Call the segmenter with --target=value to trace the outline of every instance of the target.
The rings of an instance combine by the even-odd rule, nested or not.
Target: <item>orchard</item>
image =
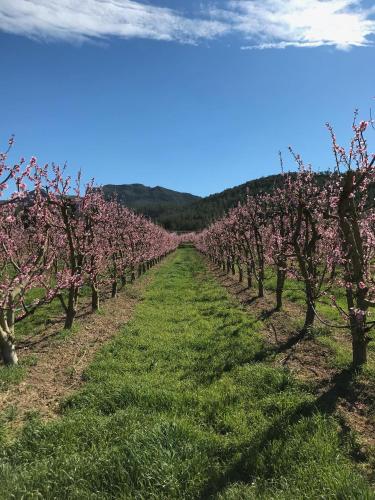
[[[116,297],[119,284],[125,285],[127,278],[132,280],[176,248],[178,244],[178,238],[143,217],[120,205],[116,200],[106,201],[100,189],[94,187],[93,182],[83,187],[79,175],[73,180],[58,166],[39,166],[35,157],[28,162],[22,158],[17,165],[7,166],[7,156],[14,141],[11,137],[8,150],[0,155],[0,194],[2,198],[0,209],[0,352],[4,365],[15,365],[18,361],[16,350],[17,324],[43,306],[56,299],[60,300],[65,317],[65,329],[72,328],[77,312],[80,290],[85,284],[91,288],[93,310],[99,310],[99,290],[107,284],[111,286],[112,296]],[[40,298],[30,303],[28,299],[29,292],[36,288],[41,291]]]
[[[335,170],[327,174],[324,185],[320,185],[310,166],[306,166],[301,157],[290,150],[298,168],[297,173],[282,173],[280,184],[275,186],[271,194],[262,194],[247,197],[246,201],[230,211],[228,215],[194,237],[198,249],[229,273],[238,273],[239,281],[243,280],[245,271],[249,288],[256,281],[259,297],[263,296],[266,270],[276,275],[275,310],[281,310],[285,278],[289,277],[303,284],[305,299],[305,319],[301,334],[307,333],[314,322],[319,321],[333,328],[348,332],[351,336],[353,368],[358,368],[366,363],[370,329],[374,327],[375,321],[371,316],[371,308],[375,306],[375,210],[370,188],[375,182],[375,156],[369,153],[365,134],[371,122],[362,121],[358,123],[354,120],[353,135],[348,150],[339,145],[332,127],[326,124],[331,137],[335,166]],[[317,304],[322,297],[329,298],[340,316],[335,324],[328,324],[317,312]],[[345,304],[338,303],[336,292],[345,298]]]

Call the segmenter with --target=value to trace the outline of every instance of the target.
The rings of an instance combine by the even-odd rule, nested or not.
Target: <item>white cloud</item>
[[[361,0],[209,0],[201,2],[202,8],[199,15],[189,17],[173,9],[152,5],[144,0],[0,0],[0,30],[11,33],[35,38],[73,40],[105,39],[110,37],[133,38],[143,38],[190,43],[197,43],[201,40],[218,38],[230,34],[240,37],[244,49],[269,49],[273,48],[334,46],[339,49],[346,49],[371,45],[375,31],[375,8],[366,9]]]
[[[375,21],[373,17],[374,9],[364,9],[360,0],[233,0],[228,3],[228,10],[216,11],[216,19],[225,16],[228,20],[228,11],[230,11],[233,30],[241,33],[251,43],[246,48],[254,49],[285,48],[290,46],[303,47],[334,46],[339,49],[348,49],[355,46],[362,47],[371,44],[371,37],[375,32]]]
[[[145,38],[170,41],[174,40],[193,43],[200,39],[209,39],[224,33],[228,27],[222,21],[205,18],[199,19],[189,19],[168,8],[159,7],[131,0],[0,0],[0,30],[11,33],[38,38],[74,40],[83,40],[112,37],[135,38]]]

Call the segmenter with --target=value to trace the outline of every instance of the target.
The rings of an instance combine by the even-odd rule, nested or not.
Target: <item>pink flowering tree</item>
[[[312,171],[310,166],[305,166],[300,156],[295,154],[291,151],[298,166],[298,172],[294,174],[288,174],[284,182],[289,200],[288,213],[289,236],[293,257],[290,269],[295,278],[303,283],[306,305],[306,312],[302,333],[306,332],[313,324],[316,317],[316,306],[318,299],[325,295],[332,285],[330,278],[332,277],[332,262],[327,257],[329,225],[329,214],[331,210],[330,198],[327,194],[326,186],[319,186],[315,175]]]
[[[375,179],[375,155],[369,155],[365,132],[370,123],[364,121],[356,123],[357,113],[353,124],[353,137],[348,150],[338,145],[332,126],[327,125],[331,135],[333,150],[336,162],[336,173],[334,180],[338,188],[338,194],[334,200],[335,216],[333,220],[336,226],[337,241],[340,252],[340,258],[339,262],[344,272],[344,282],[347,310],[342,312],[348,321],[352,339],[353,363],[354,368],[361,367],[367,361],[367,346],[369,339],[368,334],[375,322],[368,319],[369,309],[375,306],[375,287],[374,270],[375,248],[375,212],[373,202],[369,197],[370,187],[374,185]]]
[[[93,189],[90,185],[86,187],[84,195],[80,198],[79,209],[84,222],[84,231],[82,237],[83,252],[85,256],[83,269],[86,274],[88,283],[91,288],[91,303],[93,312],[100,310],[100,290],[108,281],[108,273],[109,261],[111,253],[110,240],[110,231],[111,229],[110,220],[114,215],[111,209],[111,205],[105,201],[103,193],[100,189]]]
[[[55,297],[57,290],[53,275],[53,269],[56,258],[56,253],[52,241],[51,218],[48,205],[48,201],[42,188],[42,182],[45,178],[46,172],[37,166],[36,159],[32,158],[30,162],[21,172],[19,165],[8,170],[7,179],[12,181],[14,190],[10,198],[0,205],[0,351],[1,357],[6,365],[17,364],[18,359],[15,348],[15,324],[34,312],[36,308],[51,301]],[[35,288],[41,289],[42,293],[40,298],[28,304],[28,293]],[[33,188],[31,192],[26,189],[25,179]]]
[[[77,313],[80,288],[85,284],[91,287],[93,311],[99,309],[99,292],[108,282],[112,282],[112,296],[116,295],[118,277],[124,282],[126,273],[130,271],[133,275],[137,266],[141,272],[176,248],[179,242],[177,237],[115,202],[106,202],[100,189],[94,188],[92,183],[82,188],[79,174],[72,186],[71,177],[65,175],[64,169],[54,166],[40,168],[33,157],[28,165],[22,158],[18,164],[11,166],[6,165],[7,155],[14,142],[11,137],[6,153],[0,153],[0,358],[7,364],[17,364],[15,344],[15,324],[31,314],[39,307],[58,297],[65,312],[65,328],[71,328]],[[37,289],[39,299],[29,301],[30,291]],[[1,200],[5,193],[10,193],[7,200]]]
[[[126,236],[126,230],[128,215],[128,210],[120,205],[116,200],[106,202],[107,215],[106,230],[110,256],[109,254],[108,270],[111,282],[111,294],[112,298],[116,298],[118,293],[119,280],[123,287],[126,283],[126,271],[128,267],[128,242]]]
[[[65,321],[64,328],[71,329],[77,313],[79,294],[80,289],[84,282],[88,262],[87,257],[88,241],[90,234],[86,226],[82,208],[82,200],[80,175],[77,177],[72,195],[71,188],[71,177],[64,177],[64,171],[57,166],[53,166],[53,175],[50,180],[47,188],[49,205],[52,216],[53,224],[54,245],[59,248],[58,263],[56,271],[56,280],[61,291],[67,291],[67,295],[60,293],[59,298],[65,314]]]

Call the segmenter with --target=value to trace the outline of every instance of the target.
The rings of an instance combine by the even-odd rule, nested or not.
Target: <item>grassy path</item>
[[[214,498],[231,500],[258,498],[312,499],[319,498],[362,499],[375,498],[366,482],[356,470],[348,456],[354,451],[350,437],[341,434],[336,421],[315,410],[313,397],[284,371],[276,369],[259,360],[263,347],[258,324],[234,302],[206,269],[201,258],[193,249],[180,250],[158,269],[132,320],[113,341],[101,350],[86,373],[86,386],[65,403],[62,418],[46,424],[32,418],[16,442],[4,446],[0,452],[0,498],[135,499],[197,499]]]

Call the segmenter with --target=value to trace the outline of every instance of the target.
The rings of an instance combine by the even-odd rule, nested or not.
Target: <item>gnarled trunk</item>
[[[307,298],[306,302],[307,310],[306,308],[305,320],[303,328],[303,332],[306,332],[313,326],[315,318],[315,304],[313,295],[312,291],[306,290],[306,298]]]
[[[112,298],[116,298],[117,297],[118,283],[116,279],[114,282],[113,280],[111,291],[111,296]]]
[[[10,310],[6,310],[2,309],[4,310],[0,310],[0,357],[6,366],[15,365],[18,363],[18,358],[16,352],[14,341],[14,322],[15,318],[14,311]]]
[[[243,270],[240,264],[238,264],[239,276],[239,282],[241,283],[243,280]]]
[[[252,267],[250,263],[247,263],[247,280],[248,288],[250,289],[252,286]]]
[[[231,264],[229,259],[227,259],[226,270],[227,274],[229,274],[231,269]]]
[[[350,330],[352,338],[352,365],[354,369],[360,369],[363,365],[367,363],[367,348],[369,340],[366,324],[367,312],[368,307],[366,303],[366,299],[367,289],[357,287],[355,294],[351,288],[347,288],[346,295],[349,312]]]
[[[277,272],[276,296],[276,310],[280,310],[282,307],[282,299],[285,281],[286,275],[286,271],[282,268],[278,267]]]
[[[367,362],[367,348],[368,340],[366,334],[364,330],[361,326],[357,325],[357,326],[351,329],[352,339],[352,348],[353,354],[352,363],[354,368],[359,368]]]
[[[258,297],[260,298],[264,297],[264,278],[260,276],[259,275],[258,284]]]
[[[5,335],[4,336],[4,332],[0,331],[0,357],[3,361],[5,365],[9,366],[18,364],[18,358],[16,352],[15,345],[13,341],[9,336]]]
[[[77,313],[78,297],[78,287],[72,285],[69,290],[68,299],[68,304],[65,311],[66,313],[64,328],[67,329],[71,329],[73,325]]]
[[[98,289],[96,285],[92,285],[92,311],[98,311],[100,308],[100,302],[99,293]]]

